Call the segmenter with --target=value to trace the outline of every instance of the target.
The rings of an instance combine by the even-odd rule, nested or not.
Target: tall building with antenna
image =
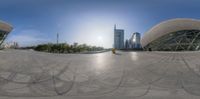
[[[117,29],[116,27],[116,23],[114,26],[114,48],[117,49],[124,49],[124,30],[122,29]]]
[[[59,42],[59,33],[57,33],[57,45]]]

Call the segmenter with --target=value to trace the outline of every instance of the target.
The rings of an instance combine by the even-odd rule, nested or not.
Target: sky
[[[59,32],[59,42],[72,44],[75,42],[81,44],[85,43],[89,45],[102,46],[106,48],[109,48],[113,46],[113,32],[114,24],[116,24],[118,29],[125,29],[125,39],[129,39],[133,32],[138,32],[142,35],[155,25],[161,22],[169,19],[178,18],[189,18],[200,19],[200,0],[0,0],[0,19],[11,24],[14,28],[12,32],[7,37],[6,42],[18,42],[20,46],[30,46],[45,43],[56,43],[56,36]]]

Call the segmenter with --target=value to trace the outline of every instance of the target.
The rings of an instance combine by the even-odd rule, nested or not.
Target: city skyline
[[[200,1],[196,0],[177,0],[167,0],[163,1],[159,0],[151,0],[147,1],[143,0],[45,0],[41,1],[25,0],[1,0],[0,9],[1,13],[0,18],[5,21],[13,25],[14,29],[8,36],[7,42],[14,41],[19,42],[19,45],[24,46],[34,45],[42,43],[56,42],[56,36],[58,32],[60,36],[59,42],[66,42],[71,44],[75,42],[81,43],[85,43],[91,45],[102,46],[106,48],[112,47],[113,43],[113,25],[117,23],[117,27],[125,30],[125,40],[131,37],[132,33],[138,32],[142,35],[153,26],[161,22],[169,19],[178,18],[191,18],[200,19],[200,14],[198,13],[199,5]]]

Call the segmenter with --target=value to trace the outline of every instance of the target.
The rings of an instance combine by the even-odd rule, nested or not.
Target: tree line
[[[81,44],[79,45],[76,43],[72,45],[66,43],[54,44],[51,43],[47,44],[41,44],[34,47],[33,49],[37,51],[47,52],[54,53],[78,53],[82,52],[95,51],[100,51],[105,49],[103,47],[91,46],[85,44]]]

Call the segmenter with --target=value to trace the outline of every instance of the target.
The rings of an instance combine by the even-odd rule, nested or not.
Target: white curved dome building
[[[145,33],[141,40],[141,44],[142,46],[145,50],[162,51],[191,51],[200,50],[200,20],[190,19],[180,18],[178,19],[174,19],[162,22],[159,24],[155,26]]]
[[[7,36],[12,30],[13,29],[11,25],[5,22],[1,21],[0,22],[0,46],[6,38]]]

